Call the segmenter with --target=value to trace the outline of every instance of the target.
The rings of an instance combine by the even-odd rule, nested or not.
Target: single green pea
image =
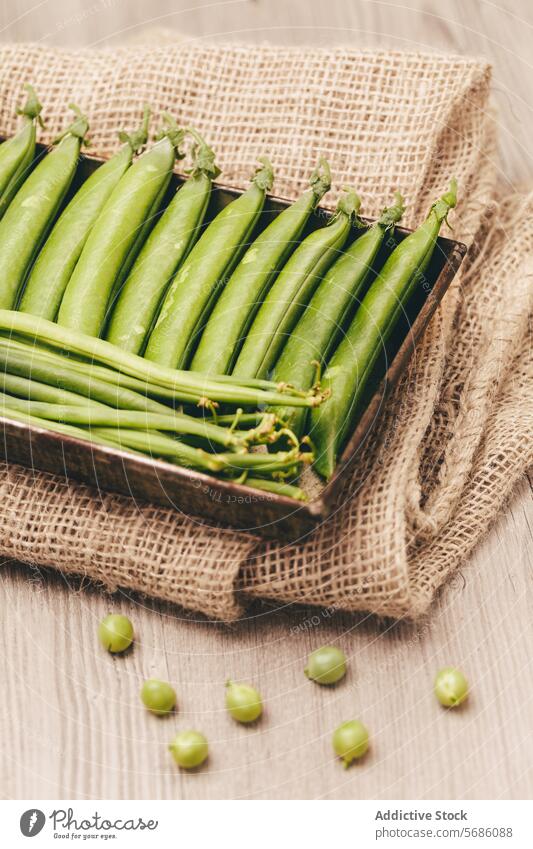
[[[140,695],[143,703],[149,711],[160,716],[166,715],[174,709],[176,702],[176,693],[172,686],[167,682],[156,679],[148,679],[143,684]]]
[[[343,761],[344,767],[348,767],[352,760],[361,758],[367,751],[369,747],[369,737],[368,732],[364,724],[357,720],[353,720],[342,723],[335,731],[332,738],[333,748],[335,752]]]
[[[207,759],[208,753],[208,744],[204,735],[198,731],[192,730],[178,732],[170,744],[169,748],[177,764],[182,768],[189,769],[199,766]]]
[[[449,707],[454,707],[459,705],[465,701],[468,695],[468,682],[464,675],[459,669],[452,667],[445,667],[439,671],[435,679],[434,688],[435,694],[440,703],[444,706]]]
[[[134,636],[133,626],[130,620],[126,616],[117,614],[109,614],[101,620],[98,629],[98,636],[102,646],[111,653],[121,653],[127,650],[133,642]]]
[[[308,678],[320,684],[329,685],[336,683],[344,677],[346,673],[346,658],[344,652],[340,649],[334,646],[323,646],[310,654],[304,671]]]
[[[260,693],[253,687],[247,684],[228,681],[226,685],[226,706],[231,716],[237,721],[243,723],[250,723],[255,721],[261,716],[263,709],[262,701]]]

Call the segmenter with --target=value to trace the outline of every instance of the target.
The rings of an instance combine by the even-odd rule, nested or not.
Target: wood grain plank
[[[141,798],[445,798],[527,798],[532,790],[530,714],[532,694],[532,535],[533,498],[525,481],[511,507],[470,563],[447,587],[429,618],[415,625],[309,609],[278,610],[259,604],[245,620],[231,627],[223,627],[121,594],[113,599],[64,578],[15,565],[3,566],[0,585],[1,624],[8,703],[0,714],[3,763],[2,792],[6,797]],[[360,716],[372,731],[372,751],[366,761],[345,773],[330,753],[330,733],[337,723],[352,716]],[[341,644],[351,660],[348,679],[335,689],[318,688],[306,679],[302,671],[308,651],[331,640]],[[254,681],[264,694],[266,714],[259,726],[247,729],[234,724],[223,709],[224,682],[228,677]],[[212,744],[209,766],[192,776],[176,770],[165,747],[177,728],[201,727]],[[460,712],[442,711],[432,695],[432,679],[437,667],[455,662],[465,670],[472,684],[472,702]],[[125,611],[135,623],[139,641],[126,657],[109,657],[96,642],[96,623],[109,609]],[[137,696],[142,679],[157,674],[175,683],[179,705],[175,716],[161,720],[146,714]]]

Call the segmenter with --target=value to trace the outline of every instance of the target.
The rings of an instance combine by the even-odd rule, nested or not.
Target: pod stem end
[[[177,123],[173,116],[167,112],[162,113],[163,124],[160,132],[155,136],[156,140],[160,140],[167,137],[175,149],[175,155],[178,160],[182,159],[186,156],[182,149],[183,142],[185,137],[185,131]]]
[[[266,156],[258,157],[258,160],[261,164],[262,167],[256,169],[252,181],[256,186],[265,192],[271,191],[274,180],[274,174],[272,165],[270,161]]]
[[[403,198],[400,192],[398,190],[395,194],[394,204],[384,209],[378,221],[378,224],[385,229],[391,229],[394,225],[400,221],[405,211],[405,207]]]
[[[35,89],[29,83],[24,86],[29,95],[23,107],[17,109],[15,114],[27,117],[29,120],[33,120],[37,119],[37,121],[41,127],[44,127],[44,123],[40,114],[42,110],[42,105],[38,99]]]
[[[88,120],[77,105],[70,103],[69,107],[77,117],[58,137],[53,140],[52,144],[57,144],[70,134],[80,139],[80,143],[86,146],[90,143],[86,136],[89,128]]]
[[[187,173],[194,177],[204,174],[212,179],[216,179],[220,175],[221,171],[216,164],[215,159],[215,152],[207,143],[198,131],[192,127],[184,127],[184,133],[190,135],[194,142],[191,152],[192,160],[192,165],[190,169],[187,169]]]
[[[321,200],[321,199],[329,190],[331,186],[331,172],[329,164],[325,157],[320,157],[318,164],[314,171],[312,173],[309,182],[317,203]]]
[[[361,200],[358,194],[352,189],[348,187],[343,187],[343,192],[337,204],[335,215],[330,219],[330,223],[338,217],[338,215],[342,213],[346,215],[351,219],[357,217],[361,204]]]
[[[124,143],[129,144],[134,154],[139,153],[146,143],[148,139],[148,132],[151,110],[146,104],[143,111],[143,117],[141,126],[137,129],[130,133],[121,130],[118,134],[120,141]]]
[[[448,214],[450,210],[456,206],[457,198],[457,181],[454,176],[450,181],[450,185],[448,191],[441,196],[432,207],[432,210],[437,217],[439,221],[445,221],[447,225],[451,228],[448,222]]]

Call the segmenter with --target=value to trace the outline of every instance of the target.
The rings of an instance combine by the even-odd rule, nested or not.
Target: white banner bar
[[[2,820],[2,847],[32,846],[36,849],[70,843],[127,847],[195,847],[210,849],[244,847],[255,849],[287,849],[293,844],[309,849],[384,847],[452,847],[456,849],[497,846],[530,849],[533,845],[533,803],[529,801],[416,802],[394,801],[198,801],[43,801],[0,801]]]

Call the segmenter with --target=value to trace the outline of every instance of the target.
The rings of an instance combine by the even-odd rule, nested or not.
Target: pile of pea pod
[[[297,484],[304,465],[312,463],[321,477],[330,477],[357,415],[358,406],[380,352],[429,262],[443,221],[456,201],[456,183],[432,205],[426,220],[380,263],[383,243],[405,211],[400,193],[375,223],[366,226],[358,216],[360,201],[354,190],[345,190],[328,222],[305,235],[310,218],[330,185],[329,163],[322,158],[302,195],[261,228],[261,214],[274,179],[270,160],[262,158],[248,189],[207,222],[206,215],[215,178],[220,174],[213,151],[194,128],[181,128],[165,113],[162,128],[148,148],[148,109],[137,131],[119,133],[121,147],[73,192],[80,154],[89,129],[86,117],[73,105],[74,120],[44,155],[35,155],[41,108],[34,90],[28,85],[28,98],[20,111],[20,129],[0,145],[0,356],[4,379],[0,412],[5,417],[131,452],[145,454],[301,500],[306,496]],[[166,203],[176,160],[188,157],[188,178]]]

